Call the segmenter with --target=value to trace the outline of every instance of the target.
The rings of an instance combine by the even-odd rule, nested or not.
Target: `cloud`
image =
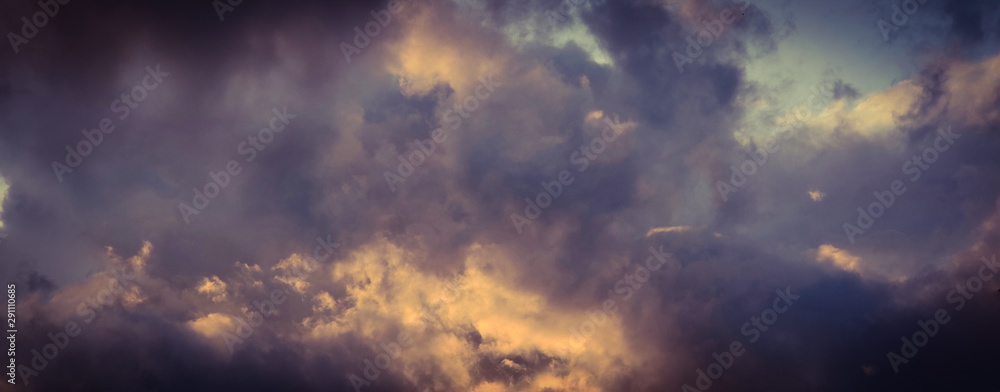
[[[857,271],[860,258],[852,255],[845,251],[837,248],[830,245],[824,244],[817,249],[817,261],[823,261],[832,263],[833,265],[846,271]]]
[[[210,4],[100,2],[68,5],[3,68],[0,84],[0,186],[4,239],[0,247],[0,275],[18,283],[19,362],[24,365],[71,321],[82,329],[23,389],[37,391],[99,387],[103,390],[355,390],[351,375],[367,381],[362,390],[584,391],[677,390],[735,340],[746,342],[747,353],[711,387],[720,390],[924,390],[948,383],[952,388],[989,389],[997,318],[991,307],[996,281],[987,282],[959,313],[948,299],[996,250],[1000,166],[996,161],[1000,59],[991,42],[986,2],[926,6],[918,18],[943,18],[948,46],[936,45],[921,22],[907,26],[917,39],[893,41],[919,69],[885,88],[817,69],[822,105],[775,108],[782,92],[747,78],[795,33],[784,5],[755,4],[680,74],[673,59],[729,4],[698,1],[593,1],[577,4],[564,24],[549,25],[543,16],[559,2],[409,1],[349,63],[339,48],[388,6],[385,2],[267,4],[244,2],[221,22]],[[141,81],[148,65],[160,64],[171,74],[61,183],[50,166],[105,117],[118,118],[110,103]],[[955,319],[898,374],[889,373],[885,355],[940,307]],[[896,179],[908,188],[863,235],[850,243],[842,229]],[[803,298],[753,345],[743,328],[774,302],[774,290],[788,288]],[[738,191],[722,199],[714,187],[773,135],[781,142]],[[520,234],[509,219],[565,170],[574,178]],[[949,127],[959,136],[916,181],[903,169]],[[447,135],[393,190],[384,179],[440,127]],[[297,117],[264,148],[252,147],[279,107]],[[219,192],[189,225],[177,209],[218,182]],[[15,5],[1,17],[15,31],[38,4]],[[485,77],[500,83],[474,110],[460,111],[461,105],[481,93]],[[831,5],[863,20],[872,6]],[[649,268],[651,254],[672,254],[659,270]],[[622,132],[596,150],[610,122]],[[230,161],[240,164],[241,173],[218,181]],[[252,334],[228,341],[245,324]],[[369,361],[380,374],[369,379]]]
[[[226,284],[217,277],[219,276],[214,276],[210,278],[212,279],[206,278],[203,279],[200,285],[197,289],[197,291],[210,297],[213,302],[218,302],[226,299]]]

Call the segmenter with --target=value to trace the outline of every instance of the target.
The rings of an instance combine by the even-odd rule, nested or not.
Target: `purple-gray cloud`
[[[957,309],[954,297],[998,250],[999,61],[990,2],[926,3],[893,44],[908,45],[922,70],[886,89],[871,91],[832,70],[821,75],[819,104],[803,113],[773,104],[777,92],[747,71],[797,33],[776,4],[754,2],[680,74],[673,58],[723,9],[744,4],[693,0],[576,2],[556,25],[545,17],[560,1],[236,2],[221,21],[214,2],[181,3],[100,1],[64,3],[29,40],[0,49],[0,176],[8,186],[0,215],[0,276],[17,287],[16,387],[4,382],[3,390],[371,390],[597,390],[659,391],[689,385],[737,340],[747,349],[709,390],[994,390],[997,282],[989,279]],[[888,356],[942,308],[952,319],[896,373]],[[851,241],[843,230],[897,178],[908,188],[863,234]],[[774,304],[775,290],[789,288],[801,298],[752,344],[744,325]],[[737,191],[722,197],[716,187],[774,135],[781,143]],[[941,128],[950,128],[960,137],[914,180],[903,165],[933,145]],[[522,226],[512,225],[511,214],[519,214],[565,170],[573,176],[540,214]],[[275,291],[287,298],[234,347],[227,338]],[[23,17],[46,11],[36,1],[3,6],[0,31],[22,34]],[[565,348],[608,299],[619,305],[572,355]],[[105,117],[115,125],[75,166],[68,163],[66,146],[95,145]],[[672,255],[665,269],[638,277],[652,246]],[[866,29],[891,7],[863,6]],[[366,362],[384,354],[392,361],[372,378]],[[372,22],[380,27],[361,48],[354,37]],[[401,158],[423,156],[401,175]],[[145,86],[157,66],[170,75]],[[387,347],[409,333],[397,356]],[[358,46],[347,62],[342,43]],[[218,195],[198,199],[215,183]],[[614,123],[615,140],[601,136]],[[495,80],[483,97],[483,80]]]

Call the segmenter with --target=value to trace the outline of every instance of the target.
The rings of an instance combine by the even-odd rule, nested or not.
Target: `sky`
[[[43,1],[0,4],[0,30],[7,38],[0,52],[0,274],[7,291],[6,373],[0,391],[760,391],[998,391],[996,347],[1000,344],[1000,158],[1000,4],[993,1],[587,0],[220,1]]]

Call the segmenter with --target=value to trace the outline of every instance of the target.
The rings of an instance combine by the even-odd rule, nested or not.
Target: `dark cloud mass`
[[[1000,137],[1000,8],[992,1],[821,2],[677,0],[434,0],[328,2],[330,1],[6,1],[0,10],[0,145],[0,275],[7,285],[16,371],[2,382],[1,391],[884,391],[999,390],[1000,272]]]

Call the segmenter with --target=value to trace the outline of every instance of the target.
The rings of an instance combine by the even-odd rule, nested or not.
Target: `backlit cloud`
[[[16,389],[131,391],[595,391],[746,390],[795,391],[995,390],[996,302],[1000,224],[1000,97],[1000,52],[994,6],[985,1],[925,3],[886,41],[876,24],[902,3],[662,0],[261,2],[28,2],[4,6],[1,25],[27,41],[6,50],[0,75],[0,274],[16,288]],[[912,356],[905,342],[942,309],[952,318]]]

